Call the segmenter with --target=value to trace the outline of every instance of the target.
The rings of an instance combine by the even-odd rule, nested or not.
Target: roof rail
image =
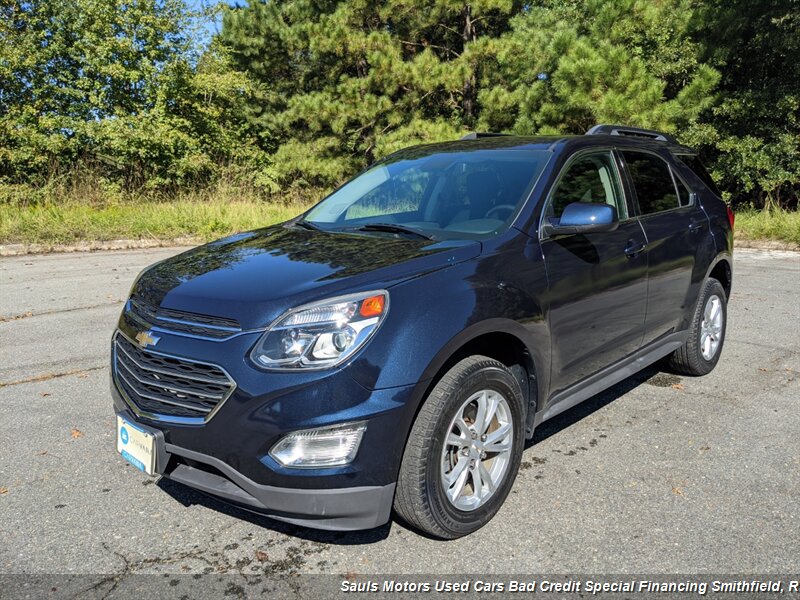
[[[499,133],[485,132],[472,132],[467,134],[460,138],[462,140],[473,140],[477,139],[486,138],[506,136],[510,134]]]
[[[620,125],[598,124],[587,130],[586,135],[612,135],[638,137],[673,143],[678,145],[678,141],[672,136],[658,131]]]

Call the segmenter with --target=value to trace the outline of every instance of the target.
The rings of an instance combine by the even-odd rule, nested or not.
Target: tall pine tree
[[[483,40],[503,33],[522,3],[511,0],[487,0],[470,3],[436,0],[423,7],[417,2],[402,0],[390,3],[368,0],[318,2],[311,0],[273,0],[230,9],[225,17],[222,35],[239,67],[252,75],[260,86],[260,95],[248,115],[265,148],[274,153],[269,173],[276,184],[327,185],[338,181],[379,157],[408,144],[453,138],[477,121],[482,60],[475,52]]]
[[[705,112],[691,141],[702,148],[714,161],[714,174],[720,181],[721,187],[728,190],[732,201],[741,204],[751,203],[759,208],[797,208],[800,197],[800,33],[800,2],[793,0],[706,0],[694,19],[694,36],[703,47],[703,60],[719,69],[722,75],[719,91],[719,102]]]
[[[496,68],[487,70],[480,97],[482,107],[481,124],[488,129],[509,130],[520,134],[549,133],[582,133],[595,123],[621,123],[670,131],[683,131],[697,120],[698,115],[714,101],[713,91],[719,77],[716,71],[698,62],[699,48],[689,39],[688,30],[692,14],[690,0],[656,3],[645,0],[587,0],[580,2],[546,0],[536,5],[526,6],[513,23],[513,31],[486,46],[486,60],[495,62]]]

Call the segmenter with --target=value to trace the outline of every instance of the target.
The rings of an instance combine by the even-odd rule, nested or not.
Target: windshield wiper
[[[308,221],[304,219],[302,219],[295,222],[294,225],[310,230],[317,231],[322,231],[322,228],[312,222]]]
[[[357,228],[360,231],[379,231],[397,233],[405,233],[415,235],[423,239],[434,240],[434,237],[415,228],[398,224],[390,223],[369,223]]]

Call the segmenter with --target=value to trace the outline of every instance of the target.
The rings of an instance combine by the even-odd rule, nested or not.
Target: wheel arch
[[[526,407],[526,434],[531,437],[533,429],[533,419],[541,392],[541,385],[539,374],[544,372],[541,363],[544,359],[528,339],[530,337],[525,327],[513,320],[498,318],[486,320],[468,327],[446,343],[430,362],[425,370],[413,396],[416,403],[412,424],[429,393],[447,371],[460,360],[472,355],[482,355],[497,360],[510,368],[517,378],[521,388]]]
[[[732,279],[733,273],[731,256],[727,254],[721,254],[713,261],[707,270],[706,275],[706,279],[711,278],[717,279],[721,283],[726,295],[726,300],[729,300],[732,288]]]

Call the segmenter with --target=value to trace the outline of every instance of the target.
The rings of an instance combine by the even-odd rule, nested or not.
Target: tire
[[[714,369],[720,357],[724,345],[727,320],[727,301],[724,289],[719,281],[715,279],[708,279],[703,286],[690,324],[688,337],[684,345],[671,355],[669,364],[672,369],[680,373],[694,376],[705,375]],[[716,323],[714,315],[718,309],[721,323]],[[713,354],[709,351],[713,345]]]
[[[443,539],[455,539],[475,531],[488,522],[497,512],[509,493],[518,472],[524,444],[525,407],[519,382],[504,364],[483,356],[472,356],[459,362],[444,375],[426,399],[412,427],[402,459],[394,505],[396,513],[407,523],[432,536]],[[485,418],[492,410],[496,406],[490,419]]]

